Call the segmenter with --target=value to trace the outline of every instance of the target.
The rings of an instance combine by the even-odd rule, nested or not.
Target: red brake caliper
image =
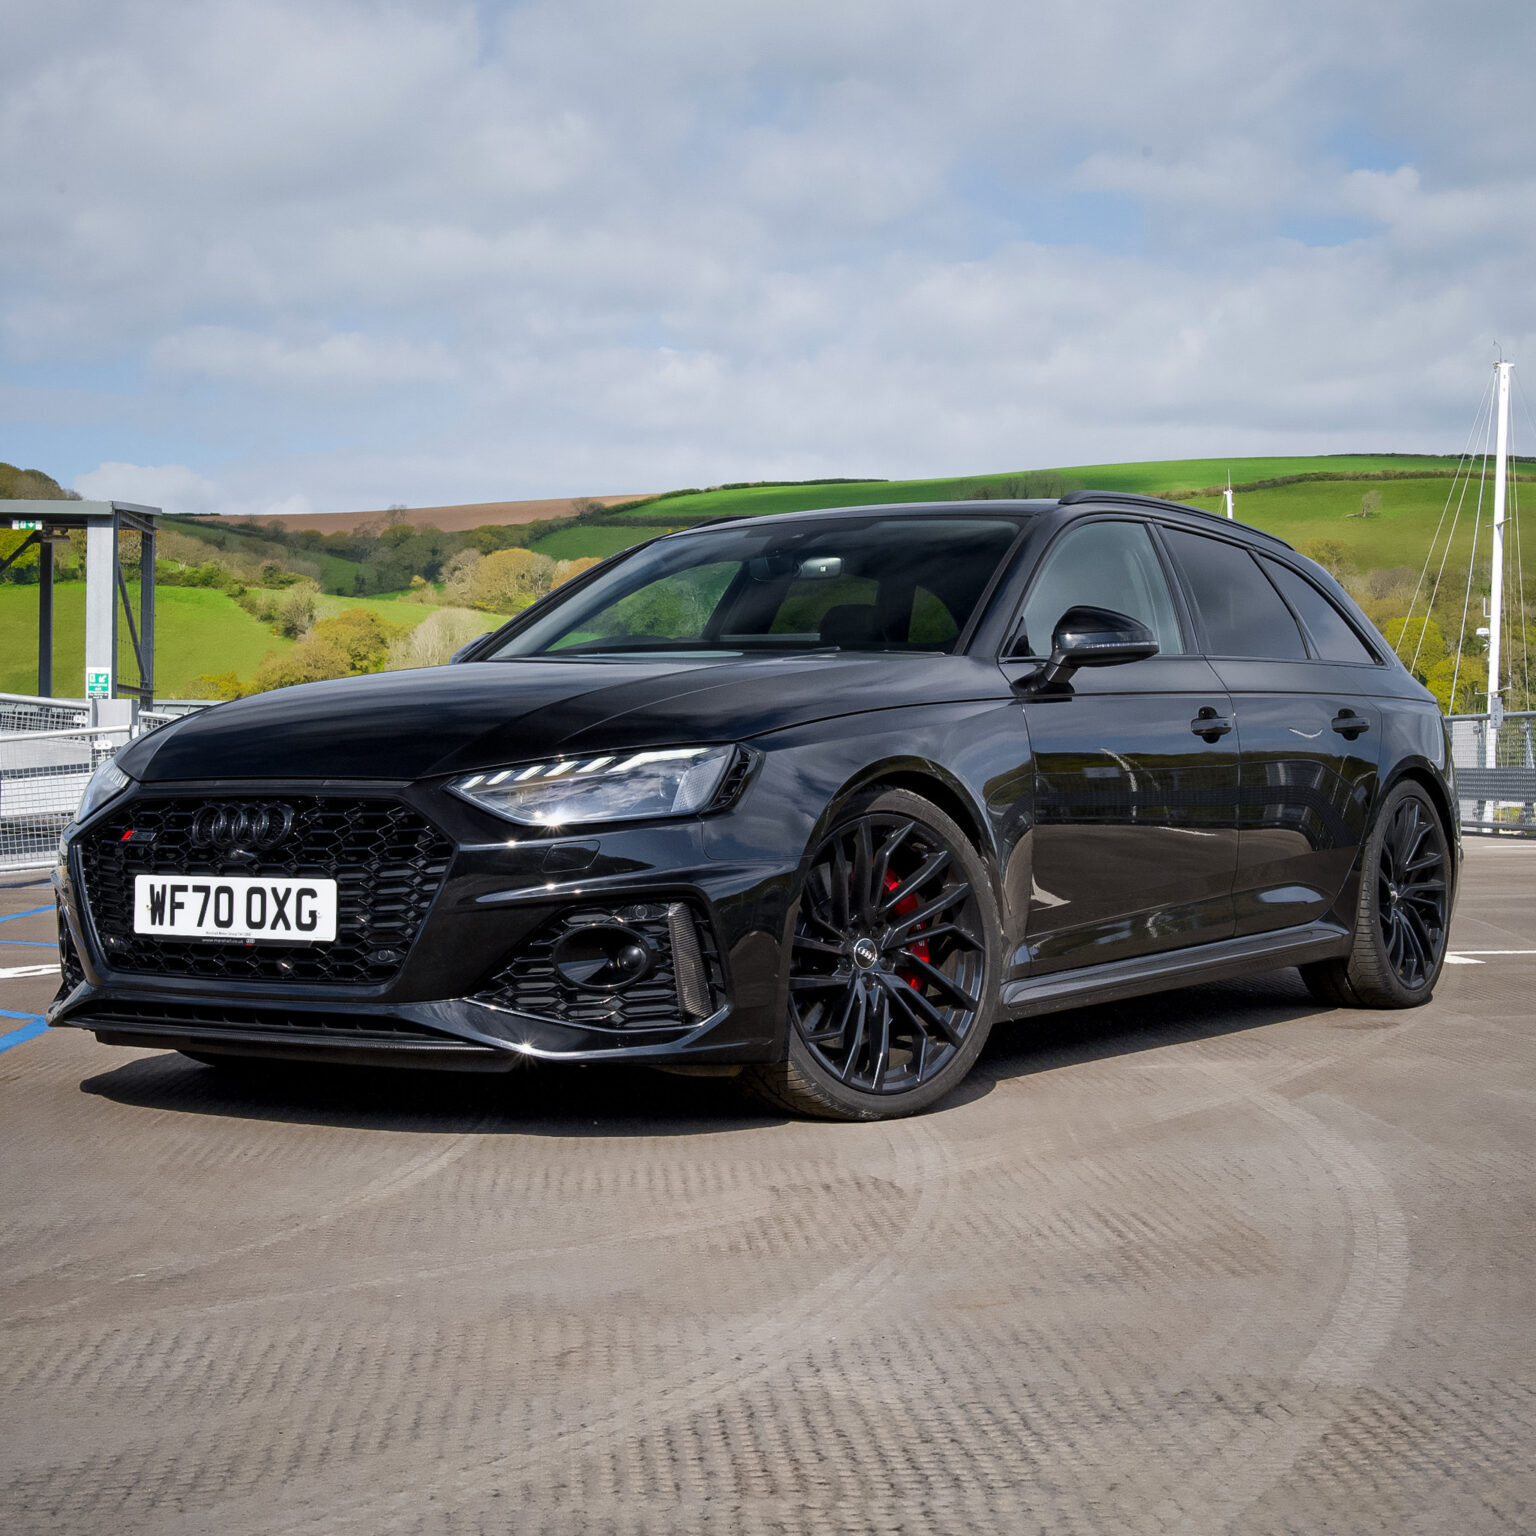
[[[910,894],[896,904],[893,910],[896,917],[904,917],[917,909],[919,902],[916,894]],[[927,941],[922,939],[907,946],[911,954],[926,962],[932,962]],[[887,891],[896,889],[900,883],[895,876],[888,872],[884,878]],[[921,986],[920,980],[916,976],[908,974],[902,977],[912,988],[920,990]],[[899,964],[896,968],[898,974],[903,974]]]

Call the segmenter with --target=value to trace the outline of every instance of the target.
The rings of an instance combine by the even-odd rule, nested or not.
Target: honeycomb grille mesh
[[[477,1000],[563,1023],[620,1029],[677,1027],[690,1024],[719,1007],[725,996],[723,969],[710,924],[691,903],[651,903],[600,913],[590,908],[574,909],[551,918],[525,940],[514,957],[477,996]],[[571,926],[592,922],[601,916],[641,935],[653,954],[652,968],[642,980],[615,992],[580,991],[565,983],[556,970],[552,951]],[[674,946],[674,934],[685,931],[697,943]],[[703,973],[686,975],[679,986],[678,963]]]
[[[227,851],[194,843],[193,820],[209,799],[140,797],[125,803],[79,843],[79,859],[85,904],[108,966],[114,971],[238,982],[377,985],[395,978],[446,875],[453,847],[430,823],[402,802],[387,798],[289,795],[216,802],[246,806],[286,805],[294,811],[291,830],[276,847],[259,853],[254,860],[234,861]],[[337,938],[332,943],[311,945],[242,944],[139,936],[132,929],[134,876],[171,873],[330,878],[338,884]],[[121,840],[130,827],[133,840]]]

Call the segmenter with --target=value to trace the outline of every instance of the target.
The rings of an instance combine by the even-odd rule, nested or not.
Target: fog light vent
[[[642,980],[652,968],[653,954],[644,937],[632,929],[616,925],[586,923],[571,927],[555,944],[551,956],[555,970],[562,981],[581,991],[606,992],[619,991]]]
[[[604,910],[587,907],[556,913],[523,939],[508,960],[474,994],[477,1000],[494,1006],[564,1023],[618,1030],[691,1029],[717,1011],[726,1000],[725,975],[713,931],[703,911],[693,903],[664,898],[628,903]],[[632,950],[644,947],[644,972]]]
[[[667,919],[680,1012],[685,1019],[693,1020],[706,1018],[712,1011],[708,978],[700,948],[696,926],[688,907],[682,903],[671,903],[667,910]]]

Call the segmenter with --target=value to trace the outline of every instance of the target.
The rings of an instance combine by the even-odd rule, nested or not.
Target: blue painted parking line
[[[52,949],[57,948],[56,941],[33,941],[14,939],[0,938],[0,946],[21,947],[42,947]]]
[[[39,1015],[0,1009],[0,1018],[25,1021],[20,1026],[0,1035],[0,1054],[46,1032],[48,1027],[43,1017]]]
[[[40,914],[53,912],[57,909],[51,905],[29,910],[0,916],[0,922],[6,922]]]

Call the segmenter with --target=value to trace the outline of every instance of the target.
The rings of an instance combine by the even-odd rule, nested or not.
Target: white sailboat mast
[[[1500,694],[1500,653],[1502,622],[1504,541],[1510,404],[1511,362],[1501,361],[1495,364],[1498,386],[1498,407],[1493,511],[1488,678],[1489,729],[1486,734],[1486,767],[1496,767],[1497,733],[1502,723],[1502,702]]]

